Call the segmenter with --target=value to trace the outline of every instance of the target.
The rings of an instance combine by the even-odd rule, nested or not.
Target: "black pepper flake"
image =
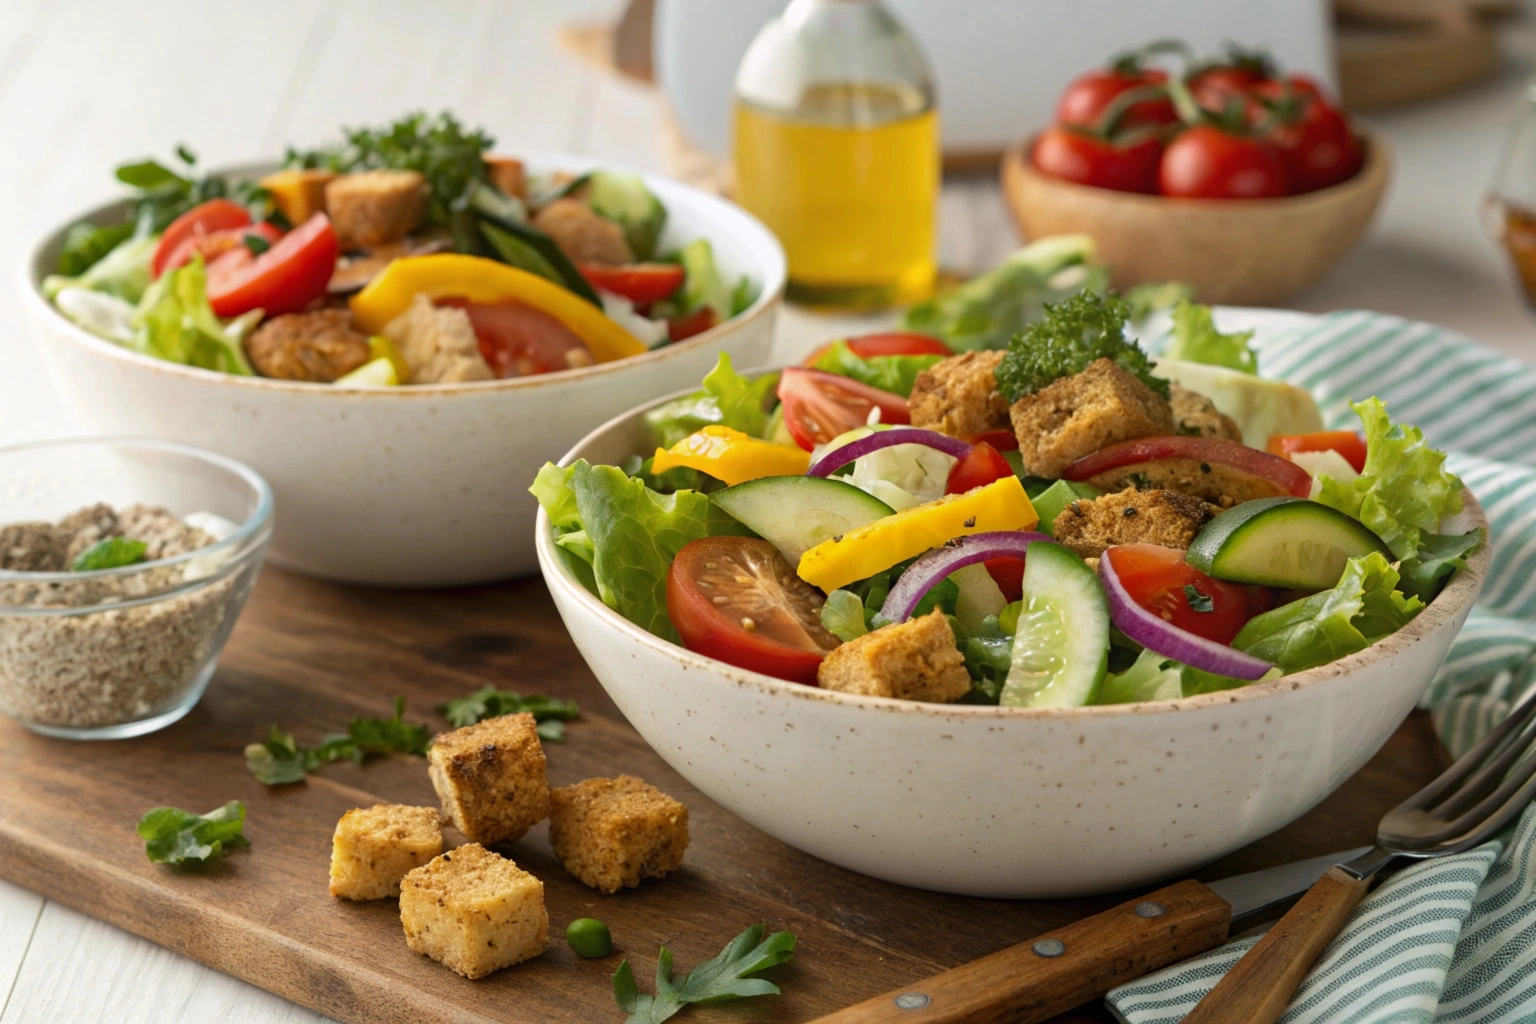
[[[1128,507],[1123,510],[1124,517],[1131,518],[1138,514],[1138,510],[1136,507]]]
[[[952,538],[945,541],[943,547],[948,548],[953,548],[958,547],[960,542],[958,538]]]
[[[1072,502],[1068,507],[1077,517],[1085,517],[1085,513],[1077,502]]]
[[[843,534],[839,534],[832,537],[832,541],[835,543],[840,542],[843,538]]]
[[[1208,474],[1212,472],[1210,464],[1202,462],[1200,465],[1201,472]]]
[[[446,862],[451,862],[451,854],[447,853],[443,853],[443,860]]]
[[[975,515],[966,519],[963,523],[964,528],[974,528],[978,519]]]

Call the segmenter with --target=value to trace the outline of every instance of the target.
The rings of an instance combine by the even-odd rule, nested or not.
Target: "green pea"
[[[573,951],[582,958],[598,958],[606,956],[612,951],[612,939],[608,928],[602,921],[592,918],[582,918],[571,921],[566,930],[566,938]]]

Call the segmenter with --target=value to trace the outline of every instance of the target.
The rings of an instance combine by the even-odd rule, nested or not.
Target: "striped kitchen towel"
[[[1452,452],[1449,464],[1478,498],[1489,516],[1493,559],[1484,592],[1423,699],[1447,748],[1459,755],[1499,721],[1536,681],[1536,371],[1438,327],[1372,313],[1343,312],[1253,339],[1263,374],[1303,385],[1316,396],[1329,429],[1359,429],[1348,401],[1376,394],[1386,402],[1393,420],[1419,425],[1432,445]],[[1536,808],[1531,809],[1500,839],[1458,856],[1418,863],[1395,873],[1365,899],[1304,981],[1281,1024],[1491,1024],[1536,1023]],[[1256,940],[1249,938],[1113,990],[1105,1002],[1125,1024],[1176,1024]]]

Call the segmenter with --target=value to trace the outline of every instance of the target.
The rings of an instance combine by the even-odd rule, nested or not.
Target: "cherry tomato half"
[[[1060,125],[1097,128],[1106,111],[1120,95],[1138,87],[1161,84],[1167,80],[1166,73],[1155,68],[1132,72],[1103,68],[1087,72],[1072,81],[1059,99],[1055,119]],[[1171,101],[1165,97],[1134,103],[1119,120],[1122,128],[1176,123],[1179,119]]]
[[[999,452],[1010,451],[1017,451],[1019,447],[1018,437],[1012,430],[998,429],[984,432],[969,439],[972,444],[986,442]]]
[[[1367,446],[1362,436],[1352,431],[1323,431],[1299,435],[1273,435],[1268,440],[1267,449],[1270,453],[1289,459],[1294,453],[1333,450],[1343,457],[1358,472],[1363,472],[1367,456]]]
[[[1182,132],[1164,151],[1159,170],[1159,186],[1164,195],[1189,198],[1244,199],[1281,197],[1287,194],[1287,181],[1284,166],[1274,148],[1263,140],[1232,134],[1210,125],[1200,125]]]
[[[692,312],[682,316],[668,319],[668,337],[673,342],[679,342],[709,330],[719,322],[714,308],[707,306],[702,306]]]
[[[268,221],[240,227],[193,234],[185,237],[176,250],[170,253],[162,264],[161,273],[180,267],[191,261],[194,254],[201,254],[206,263],[210,263],[226,253],[238,247],[250,248],[246,240],[251,235],[261,240],[268,248],[282,237],[283,232]]]
[[[1025,559],[1004,556],[986,560],[983,564],[989,574],[1002,592],[1006,600],[1010,603],[1022,599],[1022,582],[1025,565]]]
[[[993,446],[986,442],[973,443],[967,454],[958,459],[948,475],[945,494],[963,493],[973,489],[1013,475],[1012,467]]]
[[[1150,193],[1156,192],[1159,162],[1163,149],[1161,141],[1153,135],[1144,134],[1134,141],[1116,141],[1073,127],[1053,126],[1039,133],[1031,148],[1031,160],[1038,170],[1052,177],[1094,187],[1127,192]]]
[[[798,446],[809,451],[843,433],[869,423],[872,410],[879,409],[878,422],[886,424],[906,424],[911,421],[907,401],[899,396],[842,376],[806,367],[789,367],[782,372],[777,392],[784,409],[783,423]]]
[[[170,223],[162,234],[151,260],[151,273],[156,279],[167,270],[189,261],[196,248],[196,240],[201,237],[250,225],[253,221],[248,211],[242,206],[228,199],[216,198],[207,201],[185,212]]]
[[[955,353],[942,341],[929,335],[913,332],[889,332],[842,339],[855,356],[865,359],[896,355],[939,355],[947,357]],[[803,361],[802,365],[813,366],[830,350],[835,342],[831,342],[816,349]]]
[[[243,245],[228,251],[213,260],[208,269],[208,298],[214,312],[221,317],[233,317],[260,307],[268,317],[300,311],[325,293],[336,263],[339,249],[336,233],[324,213],[316,213],[310,219],[284,236],[263,253],[256,255]]]
[[[471,303],[461,299],[444,299],[438,304],[455,306],[465,310],[475,331],[481,353],[497,378],[528,376],[592,365],[595,361],[585,343],[563,323],[544,311],[516,301],[491,304]]]
[[[1149,544],[1111,546],[1101,557],[1109,559],[1131,598],[1140,606],[1185,631],[1224,644],[1229,644],[1246,622],[1256,614],[1243,587],[1216,580],[1185,562],[1183,551]]]
[[[680,550],[668,573],[666,592],[667,613],[687,649],[739,667],[796,682],[815,684],[819,664],[839,641],[820,624],[820,610],[825,600],[817,590],[800,579],[772,543],[760,539],[724,536],[692,540]]]
[[[580,264],[580,272],[593,286],[621,296],[637,304],[656,302],[671,296],[683,283],[686,275],[682,265],[666,263],[635,263],[619,265],[584,264]]]

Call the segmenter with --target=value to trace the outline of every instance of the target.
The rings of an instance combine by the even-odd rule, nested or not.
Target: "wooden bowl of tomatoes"
[[[1151,66],[1157,48],[1148,48],[1073,80],[1059,102],[1056,123],[1012,148],[1001,165],[1002,190],[1016,225],[1026,239],[1078,233],[1092,236],[1119,289],[1145,282],[1177,280],[1191,285],[1202,302],[1253,305],[1278,304],[1316,282],[1346,256],[1366,230],[1386,188],[1391,160],[1385,141],[1351,122],[1316,83],[1301,75],[1283,76],[1261,55],[1235,51],[1213,62],[1187,61],[1182,72]]]

